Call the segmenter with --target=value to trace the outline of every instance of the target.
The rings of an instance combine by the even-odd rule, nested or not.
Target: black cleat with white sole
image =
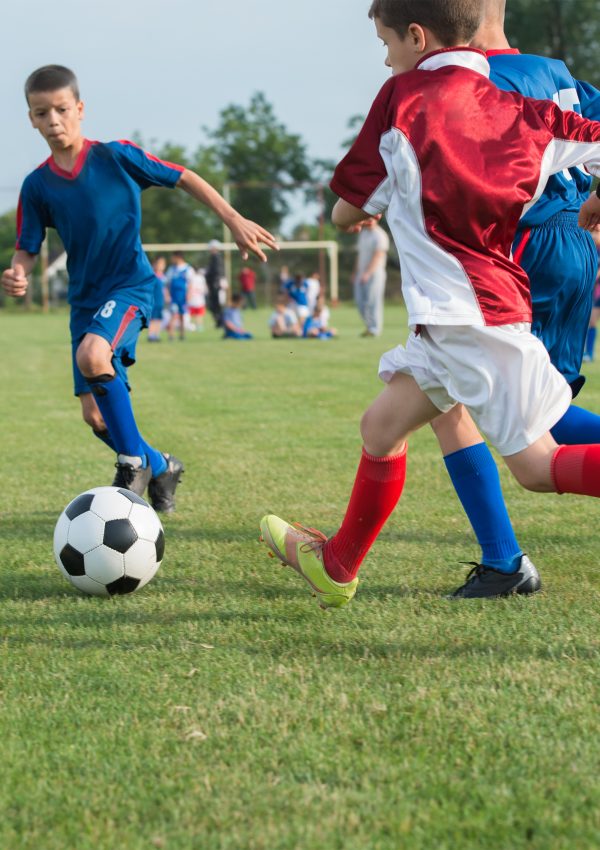
[[[152,506],[156,512],[171,513],[175,508],[175,491],[182,475],[184,471],[183,463],[173,455],[166,453],[164,455],[167,462],[167,468],[165,472],[149,481],[148,488],[148,492]]]
[[[541,580],[536,568],[527,556],[523,555],[518,569],[515,573],[507,574],[483,564],[474,564],[472,569],[468,574],[466,582],[453,593],[449,598],[493,598],[520,595],[532,594],[541,590]]]

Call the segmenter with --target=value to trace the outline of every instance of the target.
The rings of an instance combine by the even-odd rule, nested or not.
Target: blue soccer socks
[[[110,448],[115,452],[117,451],[110,437],[108,430],[97,431],[93,429],[93,434],[106,445]]]
[[[148,444],[146,441],[142,440],[143,447],[152,471],[152,477],[155,478],[166,471],[168,465],[165,456],[160,452]]]
[[[487,444],[483,442],[447,455],[444,460],[452,482],[482,549],[482,563],[505,573],[511,573],[518,569],[522,553],[513,530],[503,497],[497,468]]]
[[[110,441],[100,437],[119,454],[131,458],[140,458],[144,468],[149,463],[152,468],[153,477],[166,471],[166,461],[163,455],[144,441],[140,433],[134,416],[128,389],[121,377],[116,375],[104,375],[88,380],[107,428]]]

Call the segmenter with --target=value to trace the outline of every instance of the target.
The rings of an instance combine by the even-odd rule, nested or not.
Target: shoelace
[[[299,523],[296,522],[292,523],[294,528],[314,538],[313,540],[303,543],[300,547],[300,552],[309,552],[322,547],[326,543],[328,539],[326,535],[320,531],[311,527],[306,527]]]
[[[484,565],[480,563],[474,562],[460,562],[466,565],[472,565],[472,568],[468,574],[464,583],[463,587],[472,582],[476,579],[489,568]]]

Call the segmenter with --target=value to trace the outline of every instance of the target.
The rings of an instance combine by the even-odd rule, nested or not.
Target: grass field
[[[592,500],[528,494],[501,472],[520,541],[540,569],[546,591],[535,598],[480,602],[449,602],[443,595],[459,584],[478,551],[428,429],[411,441],[407,487],[402,501],[364,564],[358,595],[348,610],[322,612],[292,572],[277,568],[257,541],[259,517],[269,511],[333,532],[343,513],[360,452],[358,417],[379,389],[376,373],[379,354],[405,336],[405,316],[399,307],[388,309],[383,340],[358,340],[359,320],[348,306],[333,313],[343,336],[333,342],[269,341],[264,310],[247,317],[258,338],[249,343],[222,342],[211,329],[180,344],[140,345],[132,378],[137,416],[147,438],[184,459],[187,469],[176,515],[165,519],[166,555],[156,579],[137,595],[109,600],[82,597],[64,581],[52,559],[52,531],[59,512],[76,493],[111,481],[113,457],[87,433],[71,394],[67,314],[0,314],[2,421],[0,544],[0,850],[152,850],[397,850],[580,850],[600,847],[600,574],[600,505]],[[582,401],[600,411],[600,368],[592,363]]]

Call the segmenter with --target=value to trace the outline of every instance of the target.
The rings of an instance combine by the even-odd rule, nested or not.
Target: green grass
[[[479,554],[428,428],[412,439],[406,494],[365,562],[356,600],[337,614],[321,612],[292,572],[278,569],[257,542],[259,517],[268,510],[333,532],[343,513],[360,453],[359,417],[379,389],[376,373],[379,354],[405,336],[405,317],[400,308],[389,308],[384,340],[359,340],[355,311],[344,306],[333,314],[343,336],[332,343],[269,341],[264,310],[247,318],[258,339],[248,343],[222,342],[211,329],[180,344],[140,345],[132,376],[137,417],[147,438],[184,458],[187,469],[176,515],[165,520],[166,556],[156,579],[138,595],[110,600],[81,597],[64,581],[52,560],[52,531],[59,512],[78,492],[111,481],[113,457],[87,433],[71,394],[67,315],[0,315],[2,414],[0,540],[0,846],[4,850],[144,850],[157,847],[169,850],[519,850],[575,850],[600,847],[600,599],[598,503],[593,500],[528,494],[501,472],[520,541],[541,570],[546,592],[532,599],[453,603],[444,598]],[[600,368],[592,363],[582,402],[600,411]]]

